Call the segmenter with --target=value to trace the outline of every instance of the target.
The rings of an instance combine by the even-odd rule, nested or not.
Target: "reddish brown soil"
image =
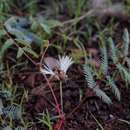
[[[87,88],[87,84],[85,82],[83,74],[78,69],[77,65],[74,65],[68,74],[70,78],[66,81],[63,84],[63,94],[64,110],[65,116],[66,118],[65,123],[62,129],[65,130],[96,130],[96,127],[100,129],[98,124],[94,118],[95,117],[101,124],[104,129],[105,130],[130,130],[130,125],[121,121],[120,122],[120,118],[125,120],[130,121],[130,88],[127,88],[121,84],[119,84],[119,85],[121,92],[122,98],[120,102],[114,99],[112,99],[113,103],[113,104],[109,106],[97,98],[92,92],[92,91]],[[28,118],[29,117],[31,121],[32,119],[37,122],[37,120],[36,116],[38,116],[38,113],[42,112],[48,109],[50,114],[54,116],[56,114],[54,110],[54,106],[52,105],[54,102],[50,91],[43,77],[39,74],[37,74],[30,72],[27,75],[26,72],[21,75],[24,75],[19,77],[26,77],[24,80],[24,86],[28,86],[27,90],[29,90],[30,99],[29,100],[26,104],[26,110],[28,114]],[[59,83],[56,81],[52,81],[51,84],[58,99],[60,102],[59,95]],[[36,127],[40,130],[41,130],[48,129],[43,126],[44,125],[38,124],[34,127]],[[80,90],[81,92],[82,90],[83,94],[82,100],[80,100],[79,95]],[[112,98],[114,97],[108,90],[106,90],[108,95]]]

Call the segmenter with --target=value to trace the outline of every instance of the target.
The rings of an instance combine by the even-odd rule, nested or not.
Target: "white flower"
[[[44,65],[44,69],[40,68],[40,72],[46,75],[55,75],[55,74],[51,68],[50,68],[46,65]]]
[[[57,63],[57,70],[63,71],[66,76],[66,74],[68,69],[73,63],[72,58],[71,58],[67,56],[61,56],[63,57],[59,56],[59,59],[57,61],[58,65]],[[41,67],[40,72],[46,75],[52,75],[58,77],[57,73],[53,71],[55,68],[49,67],[49,64],[47,62],[45,66],[44,64],[44,69],[42,68]]]
[[[62,70],[66,75],[66,73],[68,69],[73,63],[72,58],[71,58],[67,56],[61,56],[63,57],[59,56],[59,60],[58,60],[60,68],[60,70]]]

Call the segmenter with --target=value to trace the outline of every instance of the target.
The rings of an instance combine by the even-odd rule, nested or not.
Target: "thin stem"
[[[20,105],[19,103],[20,107],[21,107],[25,97],[25,91],[21,98]]]
[[[48,50],[49,46],[49,42],[48,41],[47,46],[44,51],[41,58],[40,63],[40,67],[42,65],[43,59],[47,50]]]
[[[60,81],[60,97],[61,109],[63,115],[63,92],[62,85],[62,81]]]
[[[44,78],[45,78],[50,89],[52,93],[52,95],[54,99],[56,106],[57,111],[59,114],[60,116],[61,112],[61,111],[56,97],[51,85],[49,81],[46,76],[46,75],[43,74]]]
[[[64,22],[63,25],[70,24],[72,23],[75,24],[80,21],[87,17],[92,15],[94,12],[94,10],[91,10],[87,12],[83,15],[79,17],[73,18],[75,19],[71,19],[69,20]]]
[[[56,130],[60,130],[62,126],[62,125],[64,122],[64,115],[60,113],[62,113],[60,108],[59,105],[59,104],[56,97],[51,85],[49,81],[46,76],[46,75],[43,74],[44,78],[45,78],[50,89],[54,99],[56,106],[57,111],[60,116],[61,114],[61,117],[59,118],[61,118],[59,123],[56,124],[58,124],[58,128],[56,128]]]
[[[64,117],[62,117],[62,119],[59,124],[58,130],[61,130],[62,125],[64,122]]]
[[[91,112],[90,113],[91,115],[96,122],[100,128],[102,130],[104,130],[103,126],[101,124]]]

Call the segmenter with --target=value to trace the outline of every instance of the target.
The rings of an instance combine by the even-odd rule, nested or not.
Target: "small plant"
[[[22,115],[22,112],[20,108],[16,106],[7,106],[9,107],[4,107],[2,110],[2,115],[4,115],[6,117],[10,117],[12,119],[21,119]]]
[[[48,130],[53,130],[53,123],[48,111],[49,110],[46,110],[46,114],[44,113],[40,114],[42,117],[38,119],[40,123],[44,124],[45,125],[50,129]]]
[[[90,68],[86,63],[83,68],[84,68],[85,78],[88,84],[88,87],[92,89],[96,94],[98,97],[99,97],[105,102],[109,104],[111,104],[111,100],[110,99],[105,93],[106,92],[104,92],[100,89],[98,84],[97,84],[93,78],[92,69],[90,69]]]
[[[123,44],[122,48],[118,48],[115,44],[111,37],[108,39],[109,47],[108,49],[105,44],[105,43],[102,42],[101,51],[101,64],[99,69],[93,69],[93,65],[92,67],[86,60],[86,63],[83,68],[84,68],[85,78],[88,84],[88,87],[92,89],[96,94],[99,97],[105,102],[108,104],[112,103],[111,102],[110,98],[101,90],[99,86],[95,80],[100,80],[100,82],[103,82],[107,85],[105,86],[110,86],[113,93],[117,99],[118,100],[120,101],[121,97],[121,95],[117,85],[116,84],[117,81],[120,81],[120,78],[125,82],[127,87],[129,83],[130,85],[130,77],[129,68],[130,58],[128,57],[129,47],[130,42],[129,39],[129,34],[127,29],[124,30],[123,39]],[[95,75],[97,77],[94,79]],[[119,76],[120,74],[120,77]]]
[[[113,38],[109,38],[108,40],[110,47],[111,51],[109,52],[111,52],[111,56],[110,56],[112,60],[113,64],[113,66],[114,64],[116,68],[115,71],[115,77],[118,77],[118,73],[121,77],[121,79],[125,81],[127,87],[129,83],[130,85],[130,79],[129,66],[129,62],[130,58],[128,56],[130,42],[129,38],[129,34],[127,29],[124,30],[123,39],[123,44],[121,48],[121,49],[116,47],[113,40],[111,39]],[[127,65],[127,66],[125,65],[126,63]]]
[[[1,0],[0,3],[0,12],[3,13],[8,13],[6,12],[10,11],[10,7],[11,3],[9,0]]]
[[[112,95],[116,100],[121,101],[121,92],[125,93],[129,96],[126,91],[122,89],[125,85],[127,88],[130,84],[130,57],[129,48],[130,44],[129,33],[127,29],[124,29],[122,41],[118,36],[122,25],[125,22],[124,26],[129,23],[129,18],[130,4],[129,0],[125,0],[121,2],[109,0],[33,0],[0,0],[0,77],[0,130],[29,130],[33,129],[37,130],[44,129],[48,130],[75,129],[106,129],[107,126],[105,125],[107,117],[113,120],[115,115],[118,122],[119,113],[113,113],[115,107],[112,108],[111,115],[105,105],[103,103],[97,104],[94,99],[86,104],[86,99],[89,100],[88,96],[92,96],[94,94],[107,104],[112,104]],[[123,100],[123,105],[126,106],[126,111],[121,113],[126,114],[126,112],[129,107],[128,100]],[[88,88],[83,88],[86,81],[89,90],[83,91]],[[98,123],[89,122],[89,118],[92,118]],[[82,70],[80,66],[84,63],[84,56],[85,58],[85,63]],[[115,42],[117,38],[119,38],[119,44]],[[90,110],[84,112],[84,110],[89,108],[90,105]],[[104,115],[101,109],[106,110]],[[82,76],[82,72],[83,70],[85,79]],[[69,73],[69,69],[72,66],[71,72]],[[123,106],[118,102],[119,107]],[[115,30],[116,32],[116,36],[114,36]],[[88,122],[86,127],[86,119]],[[93,92],[89,93],[91,89]],[[75,61],[75,65],[72,65]],[[80,116],[78,120],[76,118]],[[68,56],[63,54],[68,54]]]

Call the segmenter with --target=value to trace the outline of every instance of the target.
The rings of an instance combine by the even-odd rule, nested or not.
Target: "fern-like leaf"
[[[101,90],[100,89],[97,85],[94,79],[93,80],[93,76],[90,68],[86,63],[83,67],[85,75],[85,78],[88,84],[88,87],[92,89],[96,94],[98,97],[102,99],[105,103],[110,104],[111,104],[111,101],[110,98],[105,94],[106,93]]]
[[[108,70],[108,59],[106,46],[105,46],[101,48],[101,55],[102,53],[101,62],[101,70],[102,70],[104,74],[106,74]]]
[[[104,102],[108,104],[112,104],[111,100],[105,93],[105,92],[100,89],[98,88],[100,87],[95,87],[93,90],[100,99]]]
[[[126,60],[129,70],[130,68],[130,60],[127,56]]]
[[[90,67],[86,64],[83,66],[86,82],[87,81],[89,89],[90,88],[94,88],[96,85],[96,84],[93,78],[93,75],[92,75]]]
[[[21,109],[18,107],[14,106],[10,106],[2,109],[3,115],[4,115],[13,119],[21,119],[22,113],[21,114]]]
[[[112,38],[110,37],[108,40],[110,48],[110,53],[111,51],[110,55],[114,63],[117,63],[118,59],[116,52],[117,50],[115,46]]]
[[[124,56],[127,56],[129,52],[129,43],[130,45],[129,33],[127,29],[125,29],[124,32],[123,36],[124,46],[123,50],[124,54]]]
[[[122,78],[122,80],[123,78],[128,85],[130,82],[130,75],[127,70],[127,69],[122,66],[121,64],[117,64],[117,66],[116,64],[117,68],[119,71]]]
[[[12,93],[6,90],[1,90],[0,93],[0,98],[8,99],[11,98],[12,95],[10,94]]]
[[[118,100],[119,102],[121,98],[121,96],[120,92],[117,86],[113,80],[110,76],[107,76],[108,84],[111,88],[112,90],[112,91]]]

